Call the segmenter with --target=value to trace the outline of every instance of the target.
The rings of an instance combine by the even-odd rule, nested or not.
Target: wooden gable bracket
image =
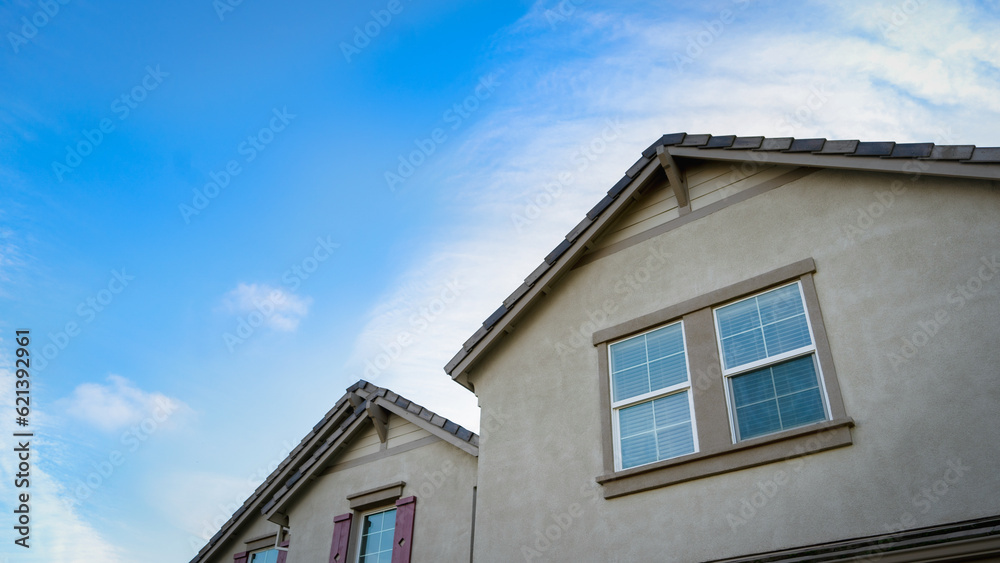
[[[386,443],[388,436],[388,412],[383,408],[373,403],[369,403],[366,409],[367,415],[372,421],[381,443]]]
[[[355,393],[351,393],[348,398],[350,403],[354,409],[358,409],[365,401],[364,399]]]
[[[657,148],[657,157],[661,167],[664,171],[677,200],[680,215],[684,215],[691,211],[689,193],[685,175],[683,170],[679,167],[673,157],[662,145]]]

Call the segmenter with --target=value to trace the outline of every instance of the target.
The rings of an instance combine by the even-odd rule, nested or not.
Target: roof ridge
[[[934,143],[897,143],[893,141],[828,140],[824,138],[804,138],[697,134],[678,132],[663,135],[642,152],[641,156],[609,190],[606,194],[545,258],[541,264],[502,303],[463,344],[461,348],[443,368],[456,381],[461,373],[452,373],[473,350],[551,268],[556,262],[609,207],[656,157],[659,147],[676,147],[680,149],[703,151],[706,155],[738,150],[756,152],[817,155],[823,157],[845,157],[857,158],[859,163],[884,159],[968,165],[971,171],[987,170],[981,165],[1000,164],[1000,147],[978,147],[974,145],[938,145]],[[1000,178],[1000,174],[991,171],[992,177]]]
[[[354,395],[360,397],[356,392],[364,388],[369,394],[357,408],[351,407],[350,413],[331,433],[329,438],[323,442],[317,443],[312,457],[327,450],[332,443],[346,431],[346,427],[357,420],[360,411],[376,398],[384,398],[401,408],[473,445],[478,448],[479,436],[461,425],[395,393],[386,388],[375,385],[363,379],[359,380],[347,388],[345,393],[323,417],[300,441],[222,526],[217,533],[212,536],[189,563],[196,563],[229,532],[233,531],[237,520],[253,505],[264,500],[263,492],[277,483],[278,478],[289,466],[290,462],[300,456],[307,443],[335,418],[335,414],[350,405],[350,397]],[[294,471],[284,483],[283,489],[287,490],[302,477],[302,466],[311,458],[306,458],[293,465]],[[283,492],[280,488],[270,495],[270,503],[280,497],[277,492]]]

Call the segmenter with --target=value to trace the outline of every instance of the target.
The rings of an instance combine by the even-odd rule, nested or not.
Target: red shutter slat
[[[394,542],[391,563],[409,563],[412,549],[412,542],[416,497],[412,496],[396,500],[396,517]]]
[[[288,551],[279,551],[277,559],[277,563],[285,563],[287,557]],[[286,541],[280,544],[280,547],[284,547],[287,548],[291,542],[286,540]]]
[[[242,552],[234,554],[233,558],[235,563],[247,563],[249,556],[249,552]]]
[[[351,526],[352,514],[348,513],[334,517],[334,528],[329,563],[346,563],[347,561]]]

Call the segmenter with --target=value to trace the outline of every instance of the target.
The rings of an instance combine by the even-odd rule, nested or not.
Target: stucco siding
[[[494,425],[483,424],[479,474],[477,528],[490,531],[476,538],[476,561],[699,561],[843,539],[1000,513],[997,430],[1000,425],[1000,270],[1000,189],[992,182],[846,171],[822,170],[577,268],[565,276],[469,374],[482,406],[503,414]],[[807,258],[816,260],[815,284],[847,414],[856,421],[852,446],[607,500],[594,478],[603,473],[601,418],[611,416],[599,408],[598,357],[590,338],[595,330],[613,326]],[[760,181],[788,171],[778,167],[760,167]]]
[[[417,496],[414,524],[412,562],[465,562],[469,560],[473,498],[473,489],[476,484],[476,458],[441,440],[429,444],[354,467],[349,467],[320,476],[301,497],[292,504],[288,511],[293,543],[286,563],[311,563],[328,560],[333,532],[333,517],[353,511],[346,496],[401,481],[405,482],[402,497]],[[356,550],[362,512],[355,512],[351,538],[352,554]]]

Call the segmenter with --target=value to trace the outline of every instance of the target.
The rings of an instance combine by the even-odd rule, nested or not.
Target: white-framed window
[[[796,281],[716,308],[714,314],[723,375],[725,379],[734,442],[762,436],[828,419],[830,410],[824,391],[822,375],[816,355],[815,339],[806,310],[800,281]]]
[[[279,550],[275,548],[271,548],[253,553],[251,554],[249,563],[276,563],[278,559]]]
[[[674,323],[610,344],[609,355],[612,418],[616,469],[626,469],[696,452],[698,448],[693,414],[693,402],[682,321]]]
[[[358,546],[358,563],[391,563],[394,539],[397,508],[388,508],[367,513],[363,516]]]

